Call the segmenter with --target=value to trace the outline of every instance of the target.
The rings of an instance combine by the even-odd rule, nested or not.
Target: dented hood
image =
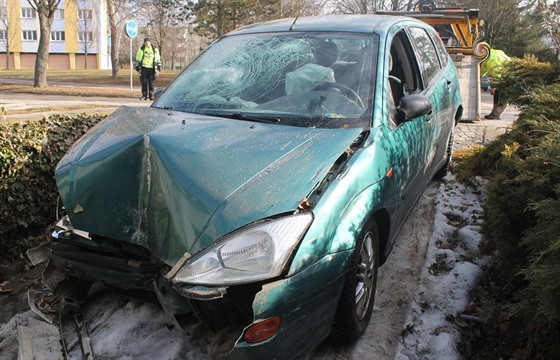
[[[60,194],[74,227],[91,233],[141,245],[149,249],[155,257],[172,266],[186,252],[193,254],[222,236],[251,222],[277,214],[294,211],[302,200],[325,175],[330,167],[360,133],[361,129],[316,129],[249,122],[174,112],[153,108],[134,108],[122,107],[92,130],[73,146],[57,166],[56,179]]]

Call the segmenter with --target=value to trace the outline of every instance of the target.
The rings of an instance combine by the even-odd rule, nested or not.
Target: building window
[[[64,19],[64,10],[62,9],[56,9],[54,13],[54,19],[58,20],[63,19]]]
[[[83,31],[78,33],[78,41],[81,42],[92,42],[93,40],[92,32],[90,31]]]
[[[22,19],[23,18],[35,18],[36,16],[36,14],[33,8],[21,8]]]
[[[64,41],[65,39],[65,32],[63,31],[51,31],[51,40],[54,41]]]
[[[35,30],[23,30],[22,33],[23,40],[32,41],[36,41],[37,39],[37,31]]]
[[[78,12],[78,19],[81,20],[92,20],[93,11],[90,9],[79,9]]]
[[[7,40],[7,30],[0,30],[0,40],[4,41]]]

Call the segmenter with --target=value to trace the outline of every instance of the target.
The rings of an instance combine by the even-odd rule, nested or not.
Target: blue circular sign
[[[128,20],[125,24],[125,34],[130,38],[135,38],[138,34],[138,26],[136,21],[132,20]]]

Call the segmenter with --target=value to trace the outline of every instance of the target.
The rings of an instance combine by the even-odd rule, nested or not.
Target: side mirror
[[[421,116],[429,114],[432,110],[433,106],[431,100],[427,96],[416,94],[411,94],[413,95],[408,95],[401,98],[399,106],[396,108],[398,116],[399,123],[401,123],[412,120]]]
[[[160,87],[156,89],[154,93],[154,100],[155,100],[165,91],[166,87]]]

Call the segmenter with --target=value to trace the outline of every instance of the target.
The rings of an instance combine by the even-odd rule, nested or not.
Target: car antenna
[[[295,24],[299,17],[301,13],[302,12],[304,11],[307,6],[307,5],[309,2],[309,0],[307,1],[305,1],[302,7],[294,19],[294,20],[291,25],[289,29],[289,31],[292,31],[295,25]]]

